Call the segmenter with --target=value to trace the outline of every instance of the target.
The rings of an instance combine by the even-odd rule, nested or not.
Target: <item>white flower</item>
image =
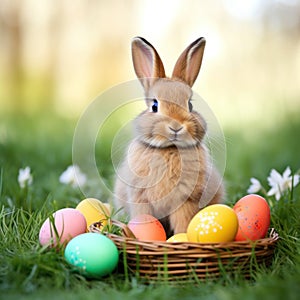
[[[291,176],[291,171],[290,167],[287,167],[283,173],[283,175],[279,174],[275,169],[272,169],[268,178],[268,183],[271,188],[266,195],[270,196],[275,195],[276,200],[279,200],[283,192],[287,190],[291,190],[293,185],[294,188],[299,182],[299,175],[297,175]]]
[[[18,180],[19,184],[21,188],[25,188],[27,186],[31,185],[33,181],[33,176],[32,178],[30,167],[27,166],[25,169],[19,169]]]
[[[71,165],[62,173],[59,179],[60,182],[64,184],[68,184],[75,188],[75,187],[82,186],[86,183],[87,179],[85,174],[81,172],[80,168],[76,165]]]
[[[247,191],[247,193],[251,194],[259,192],[262,188],[262,186],[260,182],[260,181],[255,178],[252,177],[250,180],[251,182],[251,184]]]

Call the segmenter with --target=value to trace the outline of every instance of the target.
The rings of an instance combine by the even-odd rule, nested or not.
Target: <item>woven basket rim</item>
[[[238,271],[242,271],[244,277],[250,276],[252,268],[255,268],[255,264],[269,264],[272,258],[275,247],[279,237],[274,228],[270,228],[268,237],[254,241],[249,240],[243,241],[235,241],[222,243],[175,242],[140,240],[136,239],[126,224],[111,219],[111,223],[119,226],[122,230],[121,235],[105,232],[101,232],[101,222],[95,223],[90,226],[90,231],[95,233],[104,234],[113,241],[119,250],[124,253],[122,257],[126,260],[126,267],[134,274],[138,274],[139,278],[143,278],[147,281],[161,281],[161,277],[168,281],[181,280],[192,280],[197,277],[198,280],[215,278],[225,271],[230,273]]]
[[[255,240],[236,241],[216,243],[189,242],[170,242],[164,241],[142,240],[135,238],[134,235],[127,225],[117,220],[111,220],[112,224],[119,226],[122,230],[122,235],[115,234],[106,232],[101,232],[100,227],[103,224],[100,222],[93,223],[89,228],[90,232],[102,233],[114,240],[117,240],[124,243],[143,247],[152,248],[153,250],[161,248],[168,248],[172,249],[185,250],[189,248],[218,249],[231,248],[247,247],[252,248],[258,246],[267,246],[272,244],[278,241],[279,235],[274,228],[269,228],[269,236],[261,239]]]

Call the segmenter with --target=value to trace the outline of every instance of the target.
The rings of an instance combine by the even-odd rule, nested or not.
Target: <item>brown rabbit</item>
[[[171,79],[166,77],[163,64],[155,48],[147,41],[139,36],[132,40],[132,55],[135,72],[144,89],[147,108],[134,121],[135,137],[128,147],[125,159],[118,171],[115,186],[115,207],[123,207],[131,218],[139,214],[150,214],[161,220],[169,236],[176,233],[185,232],[191,219],[200,209],[207,205],[222,202],[223,192],[222,180],[212,163],[208,152],[203,142],[206,131],[206,123],[202,116],[194,110],[191,101],[192,92],[191,88],[197,77],[201,66],[205,44],[205,38],[199,38],[187,47],[176,62]]]

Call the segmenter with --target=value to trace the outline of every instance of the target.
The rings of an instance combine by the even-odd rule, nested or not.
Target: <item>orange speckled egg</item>
[[[236,241],[253,240],[257,240],[265,237],[267,233],[268,229],[270,225],[270,209],[268,204],[266,200],[262,197],[254,194],[250,194],[242,198],[235,204],[233,208],[237,215],[239,223],[239,228],[235,238]]]
[[[162,225],[159,221],[159,220],[152,216],[147,214],[141,214],[130,220],[128,224],[129,229],[133,232],[137,239],[142,240],[164,241],[166,241],[166,233]]]

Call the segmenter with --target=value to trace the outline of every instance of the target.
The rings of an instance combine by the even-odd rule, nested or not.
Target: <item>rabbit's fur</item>
[[[118,171],[115,186],[115,207],[123,207],[131,218],[139,214],[150,214],[161,220],[169,236],[176,233],[185,232],[192,217],[203,207],[207,205],[222,202],[223,194],[223,186],[220,176],[212,164],[209,154],[203,142],[206,131],[206,122],[200,114],[193,110],[190,102],[192,94],[191,88],[200,70],[205,44],[205,39],[201,38],[189,45],[176,62],[173,73],[171,78],[166,78],[162,62],[154,47],[143,38],[137,37],[132,40],[132,53],[135,72],[143,85],[147,107],[134,121],[135,137],[130,143],[124,160]]]

